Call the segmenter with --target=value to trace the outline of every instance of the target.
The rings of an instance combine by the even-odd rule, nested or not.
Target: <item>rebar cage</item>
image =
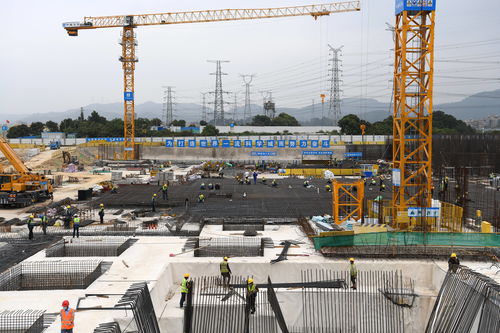
[[[80,241],[68,243],[63,240],[58,242],[46,249],[46,257],[98,257],[119,256],[135,242],[135,239],[128,239],[120,237],[114,238],[105,238],[99,239],[95,238],[85,241]]]
[[[44,329],[44,311],[36,310],[17,310],[15,311],[4,311],[0,312],[0,333],[41,333]]]
[[[222,257],[226,256],[231,257],[250,257],[263,256],[264,252],[264,242],[263,238],[254,238],[232,237],[220,237],[222,238],[199,239],[199,243],[194,252],[194,257]]]
[[[0,291],[31,290],[77,289],[85,289],[102,274],[102,262],[97,260],[89,260],[87,261],[43,261],[23,262],[0,274]]]

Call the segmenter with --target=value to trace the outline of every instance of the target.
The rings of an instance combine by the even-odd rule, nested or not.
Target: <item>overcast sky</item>
[[[343,44],[344,97],[368,97],[387,102],[391,95],[393,41],[385,23],[394,24],[394,0],[363,0],[361,12],[335,14],[315,20],[310,17],[267,19],[262,20],[144,27],[137,28],[139,62],[136,68],[136,103],[162,102],[162,85],[175,86],[177,103],[200,103],[200,93],[214,89],[215,77],[209,75],[216,67],[206,59],[223,59],[231,62],[223,64],[225,90],[237,92],[238,103],[243,103],[240,73],[255,74],[252,90],[252,102],[261,104],[261,90],[272,90],[276,103],[283,106],[298,107],[310,104],[313,99],[319,100],[319,94],[328,91],[328,43],[336,47]],[[117,61],[121,51],[119,44],[120,29],[101,29],[81,31],[78,37],[68,37],[61,22],[82,20],[84,16],[96,16],[232,8],[258,8],[300,5],[329,2],[318,0],[223,0],[217,1],[189,0],[175,1],[143,0],[46,0],[2,1],[2,43],[0,55],[0,116],[6,119],[12,114],[25,114],[66,110],[93,103],[122,102],[123,86],[121,63]],[[438,0],[436,27],[436,70],[435,103],[455,101],[477,92],[500,89],[500,21],[498,17],[498,0]]]

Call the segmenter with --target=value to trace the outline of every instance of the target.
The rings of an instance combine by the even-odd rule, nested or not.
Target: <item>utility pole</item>
[[[214,94],[214,125],[224,125],[225,120],[224,115],[224,104],[228,104],[224,100],[223,95],[229,93],[222,90],[222,75],[227,75],[227,73],[223,73],[221,69],[221,63],[226,62],[230,62],[225,60],[208,60],[208,62],[216,63],[216,73],[210,73],[210,75],[216,75],[215,91],[211,92],[211,94]]]
[[[312,118],[314,118],[315,110],[315,99],[312,99]]]
[[[165,127],[169,127],[173,120],[173,93],[172,86],[163,86],[164,91],[163,104],[163,118]]]
[[[233,114],[232,117],[233,121],[236,121],[237,117],[237,94],[235,91],[234,96]]]
[[[203,121],[207,122],[207,115],[206,98],[206,94],[208,93],[201,93],[202,97],[202,117],[201,117]]]
[[[253,75],[240,75],[242,78],[244,83],[245,89],[245,104],[244,109],[243,120],[245,121],[250,118],[251,118],[251,109],[250,102],[251,104],[250,95],[250,85],[252,81],[255,74],[251,74]]]
[[[328,117],[332,120],[334,125],[337,125],[341,115],[341,110],[340,106],[341,102],[340,95],[341,92],[340,87],[341,78],[340,78],[342,70],[340,68],[339,63],[342,61],[338,58],[343,47],[335,48],[328,44],[329,48],[332,53],[332,57],[330,60],[332,68],[329,70],[331,77],[329,81],[331,81],[329,100],[329,108]]]

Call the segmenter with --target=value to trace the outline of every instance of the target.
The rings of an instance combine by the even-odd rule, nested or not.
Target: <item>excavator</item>
[[[22,161],[6,140],[6,139],[0,136],[0,150],[17,172],[11,173],[0,173],[0,206],[5,207],[20,207],[28,206],[36,202],[44,200],[52,197],[53,191],[52,181],[43,175],[36,174],[31,172]]]

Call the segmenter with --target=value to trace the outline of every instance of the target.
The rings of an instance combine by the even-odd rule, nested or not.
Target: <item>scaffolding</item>
[[[79,261],[73,260],[71,261],[26,261],[18,264],[0,274],[0,291],[33,290],[75,289],[85,289],[99,277],[102,273],[102,262],[97,260]]]
[[[357,220],[361,219],[363,212],[364,186],[363,180],[360,180],[348,182],[343,182],[334,180],[333,185],[333,192],[332,201],[334,221],[336,224],[340,224],[348,220],[353,219]]]
[[[35,310],[17,310],[15,311],[4,311],[0,312],[0,333],[41,333],[44,329],[44,315],[45,311]]]

